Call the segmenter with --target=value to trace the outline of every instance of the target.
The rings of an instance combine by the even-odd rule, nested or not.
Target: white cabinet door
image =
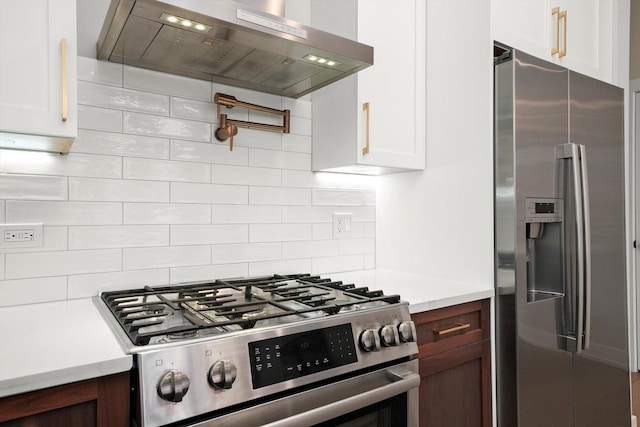
[[[614,58],[614,5],[613,0],[545,0],[541,1],[523,0],[492,0],[491,6],[493,39],[497,41],[576,71],[607,82],[613,82]],[[566,55],[552,54],[552,48],[557,45],[560,51],[566,48]],[[552,11],[556,7],[563,15],[558,21]],[[556,30],[560,34],[557,40]],[[566,40],[564,36],[566,28]]]
[[[356,1],[334,0],[317,0],[312,3],[312,23],[314,27],[346,37],[353,38],[374,48],[374,65],[351,77],[326,87],[312,94],[313,108],[313,169],[355,173],[386,173],[425,169],[425,101],[426,7],[424,0],[360,0]],[[363,152],[368,139],[368,154]]]
[[[0,16],[2,20],[0,27],[0,132],[75,138],[77,131],[76,81],[77,77],[76,64],[76,4],[74,0],[0,0]],[[66,56],[62,47],[66,41]],[[62,103],[66,96],[66,107]],[[64,70],[67,78],[63,81]]]

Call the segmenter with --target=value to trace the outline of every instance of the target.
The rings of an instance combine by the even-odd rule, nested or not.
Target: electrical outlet
[[[5,248],[38,247],[43,245],[43,227],[41,223],[34,224],[0,224],[0,247]]]
[[[341,238],[350,237],[352,232],[352,213],[333,213],[333,234],[334,238]]]

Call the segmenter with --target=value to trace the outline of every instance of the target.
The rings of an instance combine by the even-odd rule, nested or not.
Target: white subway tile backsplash
[[[77,57],[78,79],[82,81],[89,81],[114,86],[122,86],[123,80],[123,65],[105,61],[101,61],[91,58]]]
[[[249,224],[249,242],[270,242],[287,241],[310,240],[312,239],[312,224]]]
[[[287,242],[283,243],[283,259],[309,258],[335,256],[339,255],[339,242],[336,240],[315,240],[317,241]]]
[[[214,122],[218,122],[216,107],[210,100],[206,102],[191,99],[171,97],[170,106],[171,116],[173,117],[207,122],[211,123]]]
[[[244,166],[248,165],[248,149],[244,147],[239,147],[234,143],[234,147],[231,151],[227,143],[219,143],[215,141],[212,143],[203,143],[175,140],[171,142],[171,159],[176,160],[211,163],[218,164],[237,165]]]
[[[251,129],[240,128],[237,135],[234,138],[234,146],[241,146],[253,148],[276,150],[281,150],[283,134],[274,132],[269,132]],[[228,145],[228,141],[222,143]],[[214,132],[217,127],[218,126],[214,126]],[[214,136],[214,141],[218,141],[217,140]]]
[[[375,239],[371,238],[361,238],[359,239],[343,239],[339,240],[340,245],[340,255],[351,255],[358,254],[375,253]]]
[[[213,165],[212,170],[212,182],[222,184],[252,185],[271,186],[281,186],[281,171],[278,169],[274,169],[250,167],[223,165]]]
[[[292,116],[309,119],[313,118],[312,117],[312,102],[307,100],[301,99],[296,99],[284,97],[283,100],[283,109],[289,109]]]
[[[243,223],[247,224],[256,223],[280,223],[282,218],[281,206],[229,205],[215,205],[212,209],[212,222],[215,224],[220,224]]]
[[[152,136],[156,136],[168,138],[207,142],[211,141],[211,125],[208,123],[180,119],[168,118],[146,114],[127,112],[123,112],[123,128],[125,133]]]
[[[123,218],[124,224],[207,224],[211,223],[211,206],[202,204],[187,204],[167,203],[163,204],[157,203],[125,203],[123,209]]]
[[[79,129],[78,136],[72,145],[71,152],[76,153],[102,154],[118,156],[143,157],[157,159],[169,159],[170,151],[170,139],[159,138],[136,135],[132,135]]]
[[[22,175],[0,174],[0,199],[18,199],[27,200],[31,199],[40,200],[68,200],[67,183],[68,178],[64,177],[52,176]]]
[[[313,205],[336,206],[361,206],[365,204],[365,198],[364,193],[360,191],[339,190],[313,189]]]
[[[223,264],[244,262],[268,261],[281,259],[281,248],[280,243],[252,243],[248,244],[212,245],[212,264]]]
[[[212,101],[212,85],[210,82],[149,70],[128,66],[124,66],[124,87],[129,88],[142,90],[154,93],[166,94],[181,97],[201,100],[206,101]]]
[[[312,136],[312,120],[307,118],[291,117],[290,130],[292,134],[308,136]]]
[[[290,152],[270,150],[250,149],[249,156],[249,166],[260,167],[282,169],[307,170],[311,170],[311,154]]]
[[[78,58],[79,132],[69,156],[40,155],[0,149],[0,222],[44,222],[44,246],[0,250],[0,306],[89,297],[102,291],[231,277],[294,273],[324,273],[375,268],[375,197],[377,177],[311,172],[312,139],[311,134],[312,103],[310,96],[294,99],[87,58]],[[291,111],[291,134],[240,128],[231,152],[228,141],[220,142],[213,136],[219,121],[213,98],[215,92],[227,93],[242,101]],[[239,108],[222,110],[229,118],[281,125],[281,116]],[[337,240],[333,235],[333,214],[339,212],[353,213],[352,235]]]
[[[287,274],[310,273],[312,268],[311,263],[311,259],[298,259],[296,260],[268,261],[266,262],[253,262],[249,264],[249,276],[255,276],[279,274]]]
[[[59,251],[63,251],[68,249],[68,227],[64,226],[43,226],[43,242],[42,246],[17,248],[0,248],[0,253],[11,253],[34,252]]]
[[[364,268],[367,269],[372,269],[376,268],[376,258],[374,253],[370,253],[368,254],[364,254]]]
[[[68,275],[73,274],[118,271],[122,269],[122,249],[105,249],[103,250],[69,251],[25,253],[6,254],[6,279],[14,279]]]
[[[249,275],[248,264],[246,263],[236,263],[232,264],[211,265],[190,267],[176,267],[170,269],[171,284],[177,283],[195,281],[209,281],[217,279],[246,277]]]
[[[164,116],[168,116],[170,109],[168,96],[110,86],[82,81],[78,81],[78,104],[106,108],[129,111],[133,111]]]
[[[78,127],[81,129],[85,129],[112,132],[122,132],[123,126],[123,112],[118,110],[109,109],[94,107],[86,105],[78,105],[77,109],[78,119]]]
[[[60,276],[58,277],[52,277],[28,279],[0,281],[0,307],[27,304],[32,304],[51,301],[67,300],[67,276]]]
[[[348,213],[354,210],[350,208],[349,211],[343,210],[345,209],[339,210],[333,207],[298,206],[283,206],[283,222],[292,223],[308,223],[329,222],[333,222],[333,214],[337,212],[344,213]],[[357,219],[353,218],[354,222]]]
[[[7,172],[17,174],[59,175],[60,176],[80,176],[102,178],[122,178],[122,159],[118,157],[87,154],[78,154],[72,153],[65,156],[53,156],[39,157],[40,162],[29,161],[29,159],[21,156],[7,158]]]
[[[170,242],[172,246],[187,245],[218,244],[239,243],[248,243],[248,224],[238,224],[236,225],[172,225],[170,234],[171,238]]]
[[[6,201],[7,214],[6,219],[8,223],[44,223],[44,225],[93,225],[122,224],[122,203],[84,202],[58,202],[36,201]]]
[[[135,270],[166,267],[191,266],[198,265],[209,265],[211,256],[211,246],[207,245],[205,246],[202,245],[198,246],[183,246],[169,247],[147,248],[127,248],[123,249],[123,270]]]
[[[325,240],[334,238],[333,233],[333,223],[313,223],[313,240]],[[353,228],[354,223],[352,223]]]
[[[286,134],[282,136],[282,150],[289,152],[312,153],[312,138],[309,136],[298,135],[292,134]]]
[[[82,249],[91,249],[166,246],[169,245],[169,225],[130,225],[128,226],[73,226],[69,227],[69,249],[73,250]]]
[[[375,217],[375,208],[371,207],[357,207],[353,206],[345,207],[339,207],[335,206],[331,207],[319,206],[282,206],[283,222],[287,223],[328,222],[333,222],[333,213],[351,213],[353,216],[352,220],[356,222],[373,221]]]
[[[208,183],[211,179],[211,164],[186,162],[167,160],[159,160],[136,158],[125,158],[123,160],[123,178],[128,179],[171,181],[195,182]]]
[[[157,202],[169,202],[169,182],[110,179],[80,178],[75,178],[71,177],[69,180],[69,200],[90,201],[114,201]]]
[[[311,205],[311,190],[309,189],[286,188],[280,187],[249,187],[249,203],[253,205],[260,205],[264,204],[271,205]]]
[[[166,268],[162,269],[139,270],[129,271],[121,271],[109,273],[81,274],[68,276],[68,281],[67,290],[69,299],[87,298],[98,295],[102,291],[106,291],[128,289],[141,288],[145,286],[161,286],[169,284],[169,269]]]
[[[312,274],[324,274],[338,272],[360,270],[364,269],[364,255],[352,255],[350,256],[331,257],[323,258],[314,258],[312,261]]]
[[[234,185],[202,184],[190,183],[171,182],[171,202],[180,203],[201,203],[224,204],[248,204],[248,187],[244,186]]]

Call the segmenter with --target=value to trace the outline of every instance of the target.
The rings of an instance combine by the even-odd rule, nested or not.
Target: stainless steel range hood
[[[373,64],[373,48],[354,41],[317,30],[288,19],[230,0],[112,0],[98,43],[98,59],[106,60],[255,90],[290,97],[297,98],[361,70]]]

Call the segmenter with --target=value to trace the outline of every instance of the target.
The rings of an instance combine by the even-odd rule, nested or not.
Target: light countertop
[[[127,371],[132,368],[132,356],[125,353],[91,298],[0,308],[0,397],[16,394]],[[353,272],[325,274],[321,276],[381,291],[388,295],[396,294],[409,303],[410,313],[416,313],[494,296],[493,288],[438,279],[417,275],[378,269]]]
[[[420,312],[468,302],[493,297],[495,292],[492,287],[456,282],[424,276],[380,269],[341,273],[330,273],[321,275],[332,279],[352,283],[358,286],[367,286],[371,290],[382,290],[386,295],[397,294],[410,304],[409,309],[412,314]]]
[[[91,299],[80,299],[0,308],[0,397],[127,371],[132,368],[132,357],[125,353]]]

